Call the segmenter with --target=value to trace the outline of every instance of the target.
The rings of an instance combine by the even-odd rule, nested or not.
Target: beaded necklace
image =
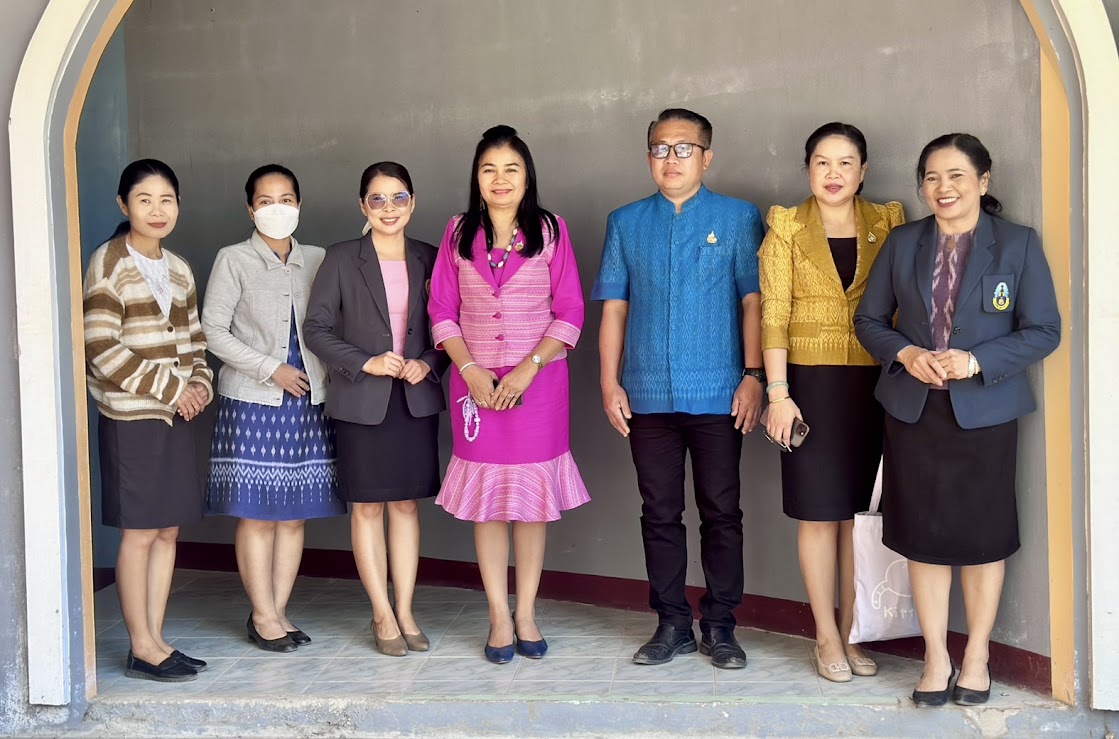
[[[489,264],[491,268],[496,269],[502,268],[506,263],[513,248],[519,231],[518,228],[514,227],[511,238],[508,245],[504,249],[504,254],[502,257],[500,262],[495,263],[492,256],[493,252],[491,251],[489,259]]]

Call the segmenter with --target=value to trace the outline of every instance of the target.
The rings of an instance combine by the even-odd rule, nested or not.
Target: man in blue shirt
[[[742,436],[753,429],[760,414],[765,381],[762,358],[757,254],[763,235],[761,215],[752,203],[710,192],[701,181],[712,160],[711,123],[704,117],[686,109],[667,109],[648,128],[648,162],[659,192],[614,211],[609,216],[600,270],[591,299],[604,301],[600,335],[601,379],[604,407],[611,424],[630,441],[642,502],[641,525],[650,590],[650,606],[660,615],[656,634],[633,655],[637,664],[662,664],[698,648],[692,629],[692,610],[686,599],[685,455],[690,453],[697,506],[701,520],[701,560],[708,590],[700,602],[701,652],[720,668],[744,668],[747,656],[734,638],[734,610],[741,602],[744,587],[742,518],[739,471]]]

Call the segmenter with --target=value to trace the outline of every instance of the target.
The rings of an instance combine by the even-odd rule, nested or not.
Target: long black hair
[[[969,160],[980,177],[992,171],[992,160],[989,151],[975,136],[965,133],[950,133],[938,137],[927,144],[920,153],[916,169],[918,189],[922,186],[925,177],[927,161],[931,154],[941,149],[954,148],[963,153]],[[990,215],[997,215],[1002,209],[1002,204],[991,194],[983,194],[980,199],[981,209]]]
[[[855,146],[860,156],[860,166],[867,163],[868,156],[866,139],[862,132],[854,125],[840,122],[830,122],[819,127],[806,139],[804,165],[808,169],[811,158],[820,142],[824,139],[833,136],[843,137]],[[860,182],[855,194],[861,194],[864,183]]]
[[[179,195],[179,184],[178,179],[171,167],[160,160],[152,159],[141,159],[128,164],[122,172],[119,181],[117,194],[121,201],[127,204],[128,198],[132,190],[142,181],[151,176],[158,176],[164,178],[172,187],[178,199]],[[130,230],[130,221],[126,219],[121,222],[110,237],[110,240],[126,235]]]
[[[301,195],[299,183],[295,174],[288,168],[279,164],[273,163],[260,166],[251,173],[246,181],[245,187],[246,201],[248,205],[252,206],[258,182],[265,177],[271,175],[280,175],[290,180],[297,203],[301,203]]]
[[[478,144],[472,164],[468,207],[457,227],[458,252],[462,258],[468,260],[472,258],[473,242],[479,227],[485,231],[487,249],[493,248],[494,230],[487,210],[484,210],[478,176],[479,165],[484,154],[492,149],[509,146],[525,161],[526,186],[516,217],[517,226],[524,237],[524,257],[529,258],[538,255],[544,248],[543,222],[547,223],[552,239],[556,238],[559,231],[558,222],[555,215],[540,206],[535,168],[531,154],[526,144],[512,127],[505,125],[498,125],[487,130]]]

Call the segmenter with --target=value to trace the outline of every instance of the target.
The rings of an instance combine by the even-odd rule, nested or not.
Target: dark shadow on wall
[[[76,148],[83,274],[91,254],[108,238],[123,217],[114,199],[121,171],[131,159],[130,150],[125,44],[123,26],[117,29],[105,50],[90,85],[88,96],[80,117]],[[114,568],[119,542],[119,530],[101,525],[100,472],[98,450],[96,405],[88,398],[90,473],[94,568]]]

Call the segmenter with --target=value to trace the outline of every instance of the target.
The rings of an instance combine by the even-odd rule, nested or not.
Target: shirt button
[[[175,367],[179,367],[180,363],[179,360],[174,360],[173,364]]]
[[[302,294],[301,291],[297,291],[295,294],[296,299],[297,298],[301,298]]]
[[[500,290],[496,290],[493,292],[493,296],[496,298],[500,298]]]
[[[169,326],[167,330],[169,331],[167,332],[172,332],[174,331],[174,327],[173,326]]]
[[[504,335],[502,334],[500,334],[495,337],[497,341],[504,341],[505,339]]]
[[[285,273],[289,274],[291,273],[291,269],[290,267],[286,267],[285,269]]]
[[[496,312],[498,313],[493,314],[493,318],[498,319],[500,319],[502,316],[501,312]]]
[[[961,333],[962,329],[959,327],[954,327],[953,330],[953,334],[958,335]]]
[[[410,336],[413,332],[413,329],[409,328],[407,331],[407,332]]]

